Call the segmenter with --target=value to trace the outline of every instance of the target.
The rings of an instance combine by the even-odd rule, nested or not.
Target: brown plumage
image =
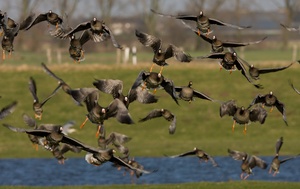
[[[49,75],[58,81],[57,91],[60,87],[66,93],[71,96],[75,103],[80,106],[83,106],[82,103],[84,101],[88,94],[89,94],[94,91],[99,91],[95,88],[78,88],[72,89],[66,82],[56,75],[43,63],[41,64],[44,71]]]
[[[193,101],[195,97],[200,98],[205,100],[214,101],[213,99],[203,93],[197,91],[192,88],[192,81],[189,81],[188,85],[186,86],[175,86],[175,90],[178,94],[178,97],[181,99],[190,103]]]
[[[164,52],[162,48],[162,43],[161,39],[158,38],[149,34],[135,30],[135,34],[138,39],[143,45],[147,47],[150,46],[152,49],[154,54],[153,58],[153,62],[161,67],[160,73],[162,73],[162,71],[163,67],[167,65],[166,60],[172,57],[181,62],[190,62],[193,58],[188,54],[181,50],[173,44],[169,44],[165,50]],[[152,72],[153,64],[151,68],[150,67],[150,72]]]
[[[35,80],[31,77],[30,76],[29,83],[29,89],[32,95],[33,99],[33,109],[35,114],[35,118],[40,120],[42,119],[43,109],[44,104],[49,100],[55,95],[59,88],[54,89],[54,91],[46,98],[42,101],[39,101],[39,99],[37,95],[37,89]]]
[[[97,131],[96,135],[98,136],[100,130],[103,125],[104,121],[112,117],[116,118],[118,122],[125,124],[134,124],[134,122],[131,117],[126,107],[123,102],[122,102],[118,99],[114,99],[107,107],[103,107],[98,104],[99,95],[98,91],[94,91],[87,96],[84,102],[85,102],[88,113],[86,114],[86,118],[84,122],[81,124],[80,128],[82,128],[85,124],[87,120],[91,121],[92,123],[97,124]]]
[[[275,106],[282,115],[284,121],[287,126],[288,126],[285,110],[285,107],[284,103],[283,103],[277,99],[277,98],[273,93],[271,90],[270,93],[264,95],[258,94],[253,100],[249,106],[249,107],[255,104],[260,103],[264,106],[271,107],[270,113],[272,111],[274,106]]]
[[[171,122],[170,126],[169,127],[169,134],[174,134],[176,129],[176,116],[168,110],[166,109],[154,109],[145,117],[140,119],[139,122],[144,122],[151,119],[161,117],[165,118],[167,121]]]
[[[178,103],[177,96],[174,85],[173,81],[164,77],[162,74],[155,72],[149,72],[141,71],[138,76],[135,83],[134,83],[133,87],[142,86],[144,90],[146,88],[150,89],[154,89],[154,93],[155,93],[157,88],[162,87],[163,87],[165,91],[169,94],[176,103],[177,105]]]
[[[199,57],[196,58],[199,59],[207,58],[214,59],[221,59],[220,64],[221,65],[220,69],[223,68],[230,71],[230,73],[235,70],[238,69],[247,80],[250,83],[257,88],[262,89],[263,87],[262,85],[254,83],[254,82],[251,77],[252,76],[249,76],[247,71],[242,61],[233,48],[228,48],[229,50],[228,52],[218,53],[212,53],[208,55]]]
[[[208,154],[204,151],[196,147],[191,151],[185,152],[181,154],[177,155],[169,156],[167,157],[173,158],[189,156],[194,155],[198,157],[200,161],[202,160],[206,162],[208,161],[212,161],[211,162],[214,167],[218,166],[218,165],[214,159]]]
[[[140,81],[135,81],[132,86],[129,90],[127,94],[123,94],[123,81],[119,80],[109,79],[96,79],[93,83],[94,86],[101,91],[112,95],[114,99],[117,98],[122,101],[127,108],[129,107],[130,103],[134,102],[136,100],[144,104],[155,103],[159,100],[156,97],[147,90],[143,90],[142,87],[137,85],[138,84],[135,83]]]
[[[198,36],[199,36],[205,41],[211,44],[211,52],[214,53],[220,53],[224,51],[224,48],[231,47],[241,47],[250,45],[257,44],[265,40],[268,37],[264,37],[263,39],[257,41],[247,42],[238,42],[222,41],[218,39],[215,35],[210,38],[208,36],[201,33],[199,34],[199,30],[198,30],[193,27],[192,27],[182,20],[182,23],[188,28],[194,32]]]
[[[224,22],[213,18],[208,17],[204,15],[203,11],[200,11],[198,15],[168,15],[160,13],[152,9],[151,10],[152,12],[161,16],[169,17],[178,19],[183,20],[193,21],[196,22],[196,27],[198,31],[198,35],[203,34],[209,35],[212,31],[210,27],[213,25],[225,26],[237,29],[243,29],[250,28],[250,26],[239,26],[227,23]]]
[[[279,152],[282,146],[283,142],[283,137],[280,137],[277,141],[275,145],[275,151],[276,153],[273,159],[272,160],[271,165],[269,171],[270,175],[271,174],[273,170],[274,171],[273,176],[274,176],[279,173],[280,165],[287,161],[291,160],[300,156],[300,154],[280,160],[279,159]]]
[[[51,10],[47,11],[49,12],[39,14],[34,20],[26,29],[27,30],[28,30],[35,25],[41,22],[47,21],[49,25],[50,24],[54,26],[58,27],[58,25],[62,24],[63,20],[59,15]]]
[[[244,134],[246,134],[247,129],[247,125],[253,122],[259,121],[261,123],[259,124],[264,124],[267,114],[266,110],[261,106],[260,105],[249,108],[251,107],[246,108],[242,106],[240,107],[236,104],[235,100],[229,100],[229,101],[221,103],[221,105],[219,111],[220,117],[222,117],[225,115],[232,116],[234,121],[233,125],[232,126],[232,131],[234,131],[235,125],[236,123],[245,125],[244,126]]]
[[[2,58],[3,60],[7,58],[6,57],[5,53],[8,52],[10,56],[14,50],[14,40],[20,30],[23,30],[32,22],[34,15],[35,14],[31,14],[22,21],[23,22],[18,23],[16,22],[12,19],[8,17],[6,13],[4,13],[3,17],[4,18],[0,20],[0,24],[3,30],[4,34],[4,35],[1,42],[2,48],[3,49]]]
[[[230,156],[235,160],[240,160],[242,161],[241,168],[242,172],[240,176],[240,177],[242,180],[246,180],[252,173],[253,175],[252,169],[257,166],[258,167],[262,169],[266,169],[268,165],[267,163],[260,158],[254,155],[250,155],[245,152],[242,152],[234,150],[228,149],[229,156]],[[244,174],[245,173],[248,175],[244,176]]]
[[[122,49],[123,47],[117,43],[117,42],[114,37],[112,32],[111,31],[108,26],[105,25],[104,21],[98,20],[97,18],[93,18],[93,20],[81,23],[78,25],[73,29],[66,33],[65,33],[64,37],[73,35],[74,34],[77,32],[85,30],[84,32],[88,32],[87,33],[94,42],[101,42],[107,40],[109,37],[116,48]]]
[[[288,68],[294,64],[294,62],[293,62],[286,66],[273,68],[259,68],[255,67],[252,63],[251,65],[246,61],[240,58],[239,59],[240,62],[248,67],[248,72],[252,79],[257,80],[259,79],[259,75],[262,74],[271,73],[280,71],[284,70]]]

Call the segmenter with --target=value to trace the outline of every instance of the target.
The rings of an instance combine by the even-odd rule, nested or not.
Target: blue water
[[[124,169],[119,171],[109,162],[99,167],[87,164],[83,158],[71,158],[66,161],[64,165],[59,165],[54,158],[36,159],[0,159],[0,185],[17,185],[40,186],[52,186],[75,185],[92,185],[129,184],[133,182],[137,184],[153,184],[176,183],[198,182],[205,181],[214,182],[236,180],[240,180],[240,161],[236,161],[228,157],[215,157],[216,161],[221,167],[212,167],[210,162],[205,163],[199,161],[197,157],[173,158],[162,157],[164,158],[136,158],[135,160],[141,163],[145,169],[150,170],[158,169],[158,171],[151,174],[143,175],[138,179],[132,180],[128,171],[124,177]],[[250,176],[247,180],[273,181],[287,181],[300,182],[300,158],[288,161],[282,164],[279,174],[274,177],[268,173],[269,167],[265,170],[258,168],[253,169],[254,174]],[[270,163],[273,157],[262,157],[266,162]]]

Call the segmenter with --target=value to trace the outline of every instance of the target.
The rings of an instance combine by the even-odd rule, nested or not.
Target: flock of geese
[[[248,107],[239,106],[234,100],[223,102],[212,98],[192,88],[192,81],[187,82],[188,86],[176,86],[171,79],[166,78],[162,74],[164,66],[168,65],[167,60],[173,57],[180,62],[190,62],[195,59],[219,59],[220,69],[231,71],[239,70],[249,83],[257,88],[264,88],[258,83],[259,75],[285,70],[295,63],[291,63],[283,67],[271,68],[258,68],[239,57],[234,48],[261,43],[266,38],[251,42],[223,42],[215,36],[209,37],[213,31],[210,26],[215,25],[230,27],[237,29],[246,29],[250,26],[238,26],[223,22],[219,20],[205,16],[202,11],[197,15],[166,15],[150,9],[156,15],[181,20],[182,24],[211,45],[211,51],[207,56],[193,57],[171,43],[164,50],[162,40],[152,35],[136,30],[135,35],[140,43],[153,50],[153,63],[149,71],[141,71],[128,92],[123,92],[123,81],[113,79],[95,79],[93,88],[72,88],[43,63],[41,65],[44,71],[50,76],[58,81],[58,85],[49,96],[41,101],[38,97],[36,83],[33,77],[29,77],[29,90],[33,98],[33,109],[35,118],[23,113],[23,121],[33,129],[18,128],[9,124],[3,124],[3,126],[15,132],[27,134],[31,142],[38,148],[38,146],[50,151],[59,163],[63,164],[65,159],[64,154],[69,151],[76,153],[86,151],[85,159],[88,163],[99,166],[108,161],[112,162],[115,167],[119,168],[124,167],[138,178],[143,174],[153,173],[159,170],[145,170],[143,166],[129,156],[129,150],[124,144],[132,139],[124,134],[113,132],[106,136],[104,124],[108,119],[113,118],[123,124],[134,124],[128,109],[130,104],[134,101],[146,104],[155,103],[159,100],[155,95],[156,89],[162,89],[166,91],[177,105],[179,99],[190,103],[196,98],[220,103],[220,117],[227,115],[232,117],[234,121],[232,128],[233,131],[236,123],[244,125],[244,131],[246,135],[248,123],[257,121],[262,124],[266,121],[267,113],[263,106],[276,107],[281,114],[286,125],[288,125],[285,112],[285,106],[272,92],[263,95],[258,94]],[[34,25],[45,22],[56,27],[50,31],[50,35],[62,39],[69,39],[70,43],[69,50],[70,57],[77,62],[84,61],[84,54],[83,45],[89,40],[100,42],[110,39],[115,47],[122,49],[108,27],[103,21],[96,18],[79,24],[73,28],[65,24],[65,20],[56,13],[50,11],[39,15],[31,14],[21,23],[17,23],[5,13],[0,12],[0,25],[3,35],[2,39],[3,59],[6,53],[12,54],[14,38],[18,35],[19,30],[30,30]],[[36,119],[42,120],[43,106],[61,89],[70,96],[78,106],[86,106],[86,120],[81,124],[80,128],[84,127],[85,123],[89,121],[97,126],[96,134],[98,146],[94,147],[85,144],[78,140],[68,136],[74,123],[69,122],[64,125],[48,124],[37,124]],[[252,173],[252,169],[257,166],[265,170],[269,165],[259,157],[244,152],[228,149],[228,153],[233,159],[242,161],[240,179],[247,179]],[[176,128],[176,116],[170,111],[166,109],[154,109],[138,122],[143,122],[155,118],[162,117],[170,122],[169,134],[175,134]],[[269,172],[274,171],[274,176],[278,173],[281,164],[298,156],[293,156],[283,160],[279,160],[279,152],[284,139],[280,137],[275,145],[275,157],[271,163]],[[195,148],[193,150],[169,157],[174,158],[193,155],[204,161],[210,161],[215,168],[219,166],[211,156],[201,149]],[[106,107],[99,106],[99,91],[112,95],[113,101]],[[0,110],[0,120],[13,112],[17,105],[16,101]],[[160,72],[152,71],[155,64],[160,66]],[[184,21],[196,22],[195,27]],[[290,83],[294,90],[300,94],[298,90]],[[74,35],[81,32],[79,39]],[[116,149],[122,156],[115,155]],[[154,89],[153,93],[148,89]],[[293,29],[285,27],[289,30]]]

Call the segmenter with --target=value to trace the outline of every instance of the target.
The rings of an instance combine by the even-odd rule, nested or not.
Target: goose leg
[[[6,59],[5,52],[3,49],[2,55],[2,59],[5,60]]]
[[[81,50],[81,57],[80,55],[81,59],[84,57],[84,52],[85,51]]]
[[[210,29],[208,29],[206,35],[206,37],[208,37],[210,33]],[[200,35],[199,34],[199,36],[200,36]]]
[[[152,72],[154,65],[154,63],[153,63],[150,69],[150,72]]]
[[[35,114],[35,119],[37,119],[41,120],[42,118],[42,114],[38,115],[40,114]]]
[[[96,134],[97,139],[100,133],[101,127],[101,126],[102,125],[98,125],[97,131]]]
[[[241,180],[243,180],[243,173],[244,175],[243,171],[240,175]]]
[[[80,129],[82,129],[85,125],[88,119],[88,117],[86,117],[86,118],[82,124],[80,125]]]
[[[161,74],[163,70],[164,66],[161,66],[161,68],[159,74]]]
[[[245,123],[243,133],[246,134],[247,132],[247,125]]]
[[[244,180],[246,180],[250,175],[251,174],[247,174],[243,179]]]
[[[153,94],[156,94],[157,89],[155,88],[153,92]]]
[[[37,152],[38,150],[38,144],[33,144],[33,148],[34,147]]]
[[[272,165],[269,170],[269,174],[273,173],[272,172]]]
[[[234,120],[232,127],[232,132],[234,132],[234,128],[235,128],[236,121]]]
[[[273,111],[274,107],[273,105],[270,110],[270,113]]]

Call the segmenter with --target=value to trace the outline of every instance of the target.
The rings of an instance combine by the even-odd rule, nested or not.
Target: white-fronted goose
[[[94,86],[101,91],[112,95],[114,99],[117,98],[121,100],[125,105],[128,108],[130,104],[136,100],[144,104],[156,103],[158,101],[157,97],[156,97],[147,90],[143,90],[143,88],[134,83],[138,82],[140,81],[135,81],[132,86],[129,90],[127,94],[123,95],[123,81],[119,80],[109,79],[96,79],[93,83]]]
[[[247,153],[234,150],[228,149],[229,156],[233,158],[234,160],[238,160],[242,161],[241,168],[242,172],[240,176],[240,177],[242,180],[246,180],[252,173],[253,175],[252,169],[257,166],[258,167],[262,169],[266,169],[268,165],[267,163],[260,158],[254,155],[250,155]],[[244,174],[245,173],[248,175],[244,176]]]
[[[42,119],[43,109],[44,104],[49,100],[55,95],[59,88],[57,88],[46,98],[42,101],[40,102],[38,97],[37,94],[37,89],[35,80],[31,77],[30,76],[29,83],[29,89],[32,95],[33,99],[33,109],[35,114],[35,118],[40,120]]]
[[[167,121],[171,122],[170,126],[169,127],[169,134],[174,134],[176,129],[176,116],[168,110],[166,109],[155,109],[148,113],[149,114],[145,117],[140,119],[139,122],[144,122],[151,119],[160,117],[164,117]]]
[[[213,18],[210,18],[204,15],[203,11],[200,11],[198,15],[168,15],[160,13],[152,9],[151,10],[152,12],[161,16],[169,17],[183,20],[187,20],[196,22],[196,27],[198,31],[198,35],[203,34],[209,35],[212,31],[210,27],[213,25],[225,26],[237,29],[243,29],[250,28],[250,26],[239,26],[227,23],[224,22]]]
[[[271,165],[269,170],[269,174],[271,174],[273,170],[274,171],[273,176],[274,176],[279,173],[280,165],[285,162],[295,158],[300,157],[300,154],[299,154],[295,156],[284,158],[286,159],[279,160],[279,152],[282,146],[283,142],[283,137],[280,137],[277,141],[275,145],[275,151],[276,153],[273,159],[272,160]]]
[[[103,125],[104,121],[112,117],[116,118],[118,122],[125,124],[134,124],[134,122],[131,117],[126,107],[123,102],[122,102],[118,99],[114,99],[107,107],[103,107],[98,104],[99,95],[99,91],[95,91],[86,96],[85,102],[88,113],[86,114],[86,118],[84,122],[81,124],[80,128],[83,128],[88,119],[89,120],[93,123],[97,125],[97,129],[96,136],[98,136],[100,130]]]
[[[255,104],[260,103],[264,106],[271,107],[270,111],[271,113],[274,107],[274,105],[277,109],[282,115],[284,121],[286,125],[288,125],[285,111],[285,107],[284,103],[280,102],[277,98],[273,93],[271,90],[269,93],[264,95],[258,94],[253,100],[249,106],[249,107]]]
[[[199,158],[200,163],[202,161],[208,162],[206,161],[211,161],[211,162],[214,167],[218,166],[218,165],[214,159],[208,154],[204,151],[196,147],[191,151],[185,152],[181,154],[170,156],[166,156],[172,158],[173,158],[189,156],[194,155]]]
[[[56,27],[57,29],[58,25],[62,24],[63,20],[57,13],[55,13],[51,10],[47,11],[49,12],[39,14],[34,20],[26,29],[27,30],[28,30],[35,25],[41,22],[46,21],[47,21],[49,25],[50,24]]]
[[[113,35],[113,34],[109,28],[105,25],[104,21],[99,20],[96,18],[94,18],[90,21],[89,21],[81,23],[78,25],[73,29],[65,34],[64,36],[70,36],[76,33],[77,32],[84,30],[88,33],[91,39],[95,42],[101,42],[107,40],[109,37],[115,47],[120,49],[124,48],[122,46],[118,44]]]
[[[247,130],[247,125],[251,122],[255,122],[257,121],[261,123],[259,124],[264,124],[267,114],[266,110],[261,106],[259,105],[255,106],[250,109],[250,107],[246,108],[242,106],[240,107],[236,104],[235,100],[229,100],[229,101],[221,103],[220,109],[219,114],[220,112],[220,117],[222,117],[226,115],[232,116],[234,121],[232,127],[232,131],[234,131],[235,125],[236,123],[245,125],[244,126],[244,130],[243,131],[245,135]]]
[[[175,86],[175,90],[178,94],[178,97],[181,99],[190,103],[193,101],[195,97],[200,98],[205,100],[214,101],[213,99],[206,95],[193,89],[192,86],[192,81],[189,81],[188,85],[186,86]]]
[[[164,52],[162,49],[162,40],[152,35],[151,35],[137,30],[136,29],[135,34],[138,39],[144,46],[148,47],[148,46],[152,48],[154,54],[153,59],[152,61],[156,64],[160,66],[161,68],[159,73],[161,74],[164,66],[168,65],[166,62],[166,60],[172,57],[181,62],[190,62],[193,58],[188,54],[181,50],[173,44],[169,44],[165,50]],[[151,73],[154,65],[153,63],[150,69]]]

